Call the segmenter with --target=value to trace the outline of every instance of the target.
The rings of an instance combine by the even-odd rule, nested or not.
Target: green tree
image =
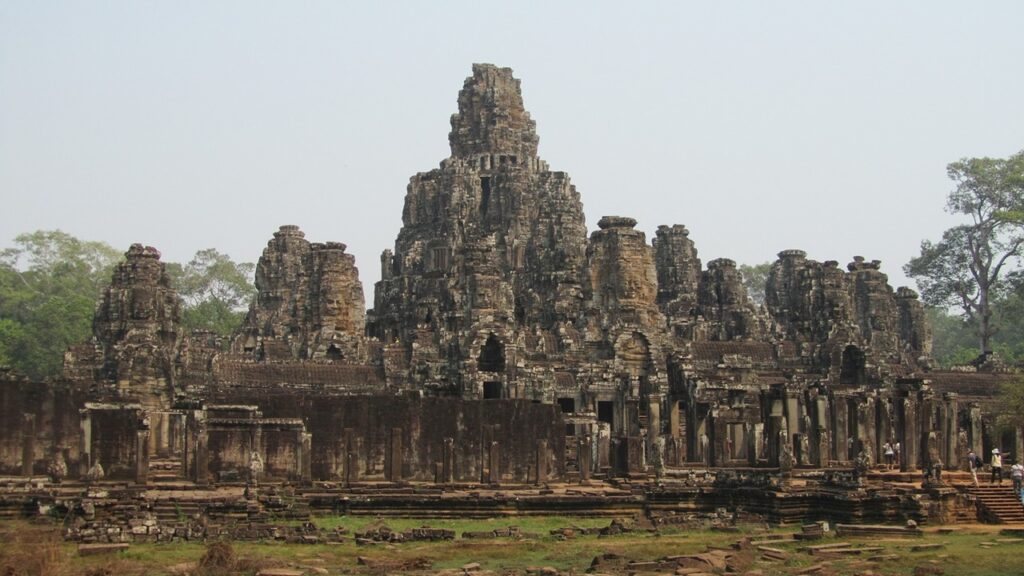
[[[755,265],[740,264],[739,270],[742,276],[744,285],[746,287],[749,297],[759,306],[763,304],[765,300],[766,283],[772,266],[771,261]]]
[[[996,331],[996,323],[993,317],[993,302],[1006,293],[1008,272],[1017,264],[1024,246],[1024,151],[1005,159],[981,158],[964,159],[947,166],[947,173],[956,186],[947,199],[947,212],[964,216],[970,221],[946,230],[940,242],[922,241],[920,255],[912,259],[903,270],[917,281],[924,303],[935,307],[959,308],[964,318],[975,327],[978,347],[983,355],[992,351],[992,338]]]
[[[251,280],[255,267],[253,263],[235,263],[228,255],[222,254],[214,248],[198,251],[190,262],[184,266],[168,263],[168,271],[183,302],[182,321],[186,330],[200,329],[213,331],[223,336],[229,336],[240,326],[249,303],[256,292]]]
[[[1024,426],[1024,382],[1019,381],[1003,383],[998,397],[997,408],[997,426],[1001,429],[1005,430],[1010,429],[1018,429]]]
[[[70,345],[84,341],[90,336],[92,319],[95,303],[104,285],[110,281],[112,267],[120,259],[120,253],[106,243],[81,241],[59,230],[21,234],[14,239],[14,247],[0,251],[0,361],[33,378],[38,379],[56,375],[60,371],[64,351]]]

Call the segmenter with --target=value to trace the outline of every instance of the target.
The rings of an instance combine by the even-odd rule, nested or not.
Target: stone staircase
[[[182,467],[182,462],[180,457],[167,457],[163,458],[151,458],[149,464],[149,482],[158,484],[180,482],[185,480]]]
[[[1024,523],[1024,507],[1019,498],[1014,492],[1011,484],[995,485],[983,484],[978,487],[971,487],[970,491],[977,499],[980,516],[996,523]]]

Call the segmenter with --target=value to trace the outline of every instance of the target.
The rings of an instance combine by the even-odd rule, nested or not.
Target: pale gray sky
[[[447,135],[458,92],[474,61],[513,67],[541,137],[540,154],[556,170],[567,171],[581,193],[591,229],[603,214],[633,215],[650,237],[658,224],[686,224],[704,262],[720,256],[751,264],[770,260],[781,249],[802,248],[818,260],[880,259],[894,284],[907,283],[899,268],[917,252],[921,238],[937,238],[953,220],[941,210],[950,187],[944,165],[965,156],[1007,156],[1024,148],[1023,2],[667,2],[661,3],[587,2],[61,2],[0,0],[0,246],[19,233],[54,228],[126,249],[133,241],[157,246],[168,260],[187,261],[198,248],[215,247],[239,260],[255,261],[279,224],[299,224],[312,241],[342,240],[356,256],[369,304],[382,250],[393,246],[409,176],[435,167],[448,154]]]

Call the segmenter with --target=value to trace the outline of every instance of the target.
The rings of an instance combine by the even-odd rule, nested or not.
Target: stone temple
[[[139,515],[158,508],[132,487],[173,486],[181,490],[242,484],[272,491],[288,487],[297,508],[440,510],[456,502],[466,510],[587,510],[672,503],[691,511],[740,506],[774,520],[882,518],[940,522],[999,518],[971,488],[951,482],[970,449],[984,455],[999,447],[1012,462],[1023,454],[1021,431],[1000,432],[991,413],[994,393],[1012,374],[994,363],[940,372],[930,368],[931,333],[916,292],[890,286],[878,263],[856,256],[846,265],[810,260],[802,250],[781,250],[768,276],[763,306],[749,299],[735,262],[722,258],[703,263],[685,225],[661,225],[650,242],[629,216],[603,216],[589,236],[579,193],[565,172],[553,171],[538,155],[538,134],[510,69],[477,64],[461,89],[449,136],[451,154],[437,168],[411,177],[395,246],[381,253],[382,273],[369,311],[354,259],[341,242],[311,242],[296,225],[281,226],[266,245],[255,272],[258,293],[239,332],[227,343],[208,333],[183,334],[177,295],[155,248],[132,245],[97,305],[92,339],[67,351],[63,378],[36,384],[9,372],[0,374],[0,473],[32,481],[3,502],[56,501],[76,510],[74,483],[103,482]],[[896,471],[881,465],[885,445],[900,443]],[[270,505],[247,492],[242,513]],[[510,486],[520,491],[514,501],[492,497]],[[195,504],[213,515],[212,503]]]

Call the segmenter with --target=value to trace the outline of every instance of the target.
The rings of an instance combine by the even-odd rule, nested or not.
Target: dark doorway
[[[339,361],[343,360],[343,355],[340,349],[336,344],[331,344],[327,350],[325,355],[327,359],[334,361]]]
[[[478,359],[478,370],[485,372],[504,372],[505,364],[504,348],[492,332],[488,337],[485,343],[482,347]]]
[[[840,376],[840,383],[843,385],[859,385],[865,383],[866,377],[866,359],[865,355],[860,349],[855,346],[850,345],[845,348],[842,355],[842,360]]]
[[[614,424],[614,401],[598,401],[598,421],[607,423],[613,426]]]
[[[575,413],[575,402],[574,398],[558,398],[558,403],[560,407],[562,413]]]
[[[484,383],[484,399],[500,399],[502,396],[502,382],[489,381]]]

